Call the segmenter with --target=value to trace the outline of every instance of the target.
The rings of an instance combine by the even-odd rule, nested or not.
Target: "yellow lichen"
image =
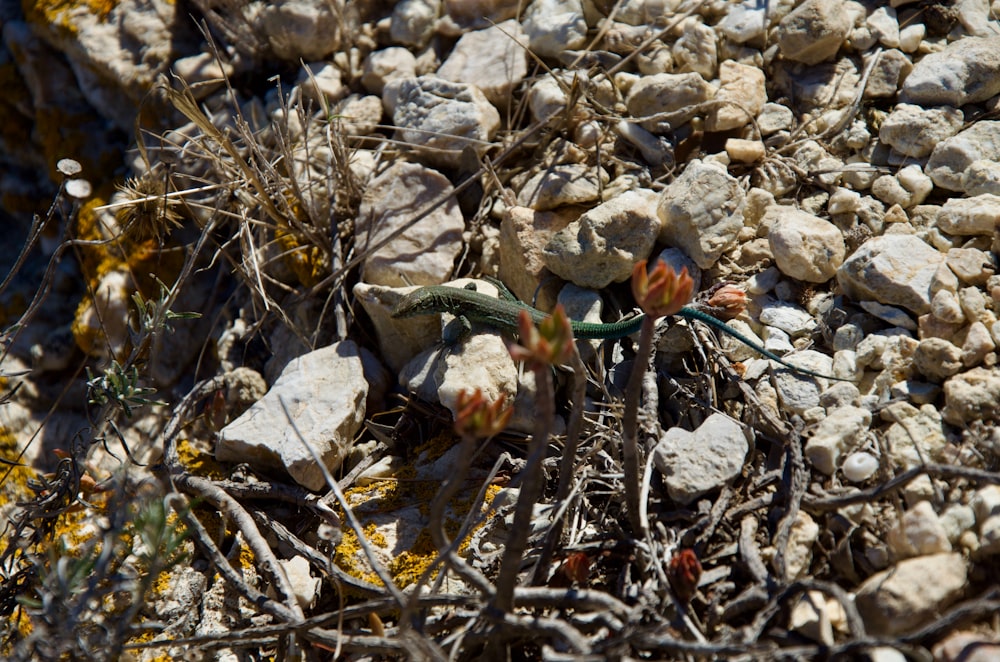
[[[199,476],[210,478],[214,480],[221,480],[227,477],[228,473],[222,465],[210,454],[199,449],[189,440],[185,438],[180,440],[177,446],[177,451],[181,464],[193,474]]]
[[[75,34],[79,20],[78,14],[82,11],[92,14],[102,21],[106,20],[114,8],[119,4],[119,0],[24,0],[22,5],[25,16],[29,21],[54,26],[70,34]]]
[[[305,243],[297,234],[286,228],[278,228],[274,232],[275,240],[281,250],[285,263],[303,286],[310,287],[316,284],[328,273],[329,269],[323,250],[316,246]]]

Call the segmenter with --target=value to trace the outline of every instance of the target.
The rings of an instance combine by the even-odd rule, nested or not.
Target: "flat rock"
[[[532,302],[536,307],[547,309],[554,303],[560,284],[551,278],[552,274],[545,265],[543,254],[544,248],[556,233],[578,219],[579,211],[573,208],[541,212],[525,207],[515,206],[507,209],[501,221],[499,238],[501,258],[498,273],[500,279],[521,301]]]
[[[622,282],[630,278],[635,263],[648,257],[652,251],[660,226],[656,211],[656,193],[645,189],[627,192],[586,212],[577,220],[555,234],[544,249],[543,258],[547,267],[555,274],[581,287],[600,289],[614,282]]]
[[[933,505],[925,500],[917,503],[908,509],[902,516],[897,526],[889,531],[888,544],[899,559],[917,556],[951,552],[952,547],[945,529]]]
[[[550,210],[562,206],[592,203],[600,199],[600,185],[608,183],[609,177],[602,169],[582,164],[567,164],[555,165],[540,172],[528,179],[517,193],[518,205],[540,211]]]
[[[887,415],[894,422],[885,430],[885,439],[889,459],[893,466],[908,469],[940,460],[948,442],[944,422],[941,415],[933,405],[922,405],[919,409],[906,402],[898,402],[888,406]]]
[[[441,11],[441,0],[400,0],[393,8],[390,20],[390,37],[394,42],[418,48],[425,46],[432,36],[436,22]]]
[[[255,27],[266,40],[278,58],[294,62],[320,60],[340,47],[341,28],[344,24],[342,15],[324,0],[285,0],[264,4],[255,17]],[[246,13],[253,11],[248,8]],[[244,20],[251,18],[247,15]]]
[[[936,186],[949,190],[966,192],[965,174],[973,163],[984,160],[996,162],[1000,161],[1000,121],[984,120],[973,124],[968,128],[938,144],[931,154],[925,167],[926,174],[930,176]]]
[[[945,106],[926,108],[911,104],[898,104],[884,120],[879,130],[879,139],[903,155],[919,158],[930,154],[939,143],[957,134],[964,124],[964,114],[956,108]]]
[[[852,406],[842,406],[830,410],[827,415],[815,428],[805,447],[805,456],[817,470],[827,475],[831,475],[839,468],[841,456],[857,448],[862,443],[871,423],[872,417],[871,412],[866,409]]]
[[[470,84],[452,82],[432,76],[421,76],[392,82],[389,86],[399,86],[393,91],[395,99],[393,118],[397,131],[397,138],[407,144],[426,149],[418,150],[419,155],[430,163],[456,167],[463,149],[470,146],[478,155],[485,153],[500,124],[499,113],[478,88]],[[387,85],[386,93],[390,93]]]
[[[391,81],[416,77],[416,58],[408,49],[400,47],[388,47],[371,53],[365,58],[361,81],[366,90],[376,95],[381,95],[387,83]]]
[[[725,415],[716,413],[707,418],[693,433],[676,427],[666,431],[654,450],[653,463],[663,475],[671,499],[683,505],[689,504],[703,494],[719,488],[740,474],[749,448],[746,432],[740,424]]]
[[[1000,223],[1000,196],[987,193],[968,198],[950,198],[941,207],[936,219],[935,224],[940,230],[949,234],[960,235],[981,235],[992,236]]]
[[[852,26],[850,17],[844,7],[845,3],[837,0],[806,0],[781,20],[777,32],[777,42],[782,55],[791,60],[809,65],[814,65],[834,56],[844,42]]]
[[[499,25],[463,34],[448,57],[438,70],[438,76],[454,82],[472,84],[479,88],[494,105],[501,107],[510,99],[511,92],[527,74],[526,54],[519,42],[523,43],[526,38],[520,24],[512,19]]]
[[[931,302],[931,284],[938,267],[945,256],[913,235],[891,234],[870,239],[851,255],[837,271],[837,279],[845,294],[856,300],[871,299],[887,305],[900,306],[919,314],[929,313]]]
[[[527,9],[522,20],[522,25],[532,51],[543,57],[556,57],[565,50],[573,50],[583,47],[587,38],[587,25],[580,0],[534,0]]]
[[[760,68],[725,60],[719,67],[720,87],[715,96],[716,102],[731,101],[735,103],[716,105],[707,116],[705,126],[707,131],[724,131],[745,126],[760,112],[767,100],[764,72]]]
[[[450,198],[384,246],[366,257],[363,263],[363,280],[371,284],[392,286],[440,284],[450,276],[456,258],[461,250],[464,219],[455,200]],[[359,209],[356,241],[360,250],[375,244],[412,220],[417,215],[451,192],[452,187],[448,179],[435,170],[418,164],[398,161],[368,183]]]
[[[777,266],[783,274],[802,281],[820,283],[831,279],[844,261],[846,248],[841,231],[834,224],[806,212],[785,205],[772,205],[766,213],[764,223],[771,226],[768,235],[769,244]]]
[[[734,245],[737,235],[743,226],[742,212],[745,205],[745,194],[738,181],[721,168],[695,160],[689,163],[682,174],[669,185],[660,196],[656,211],[663,224],[658,236],[661,242],[683,249],[701,269],[711,268],[723,253]]]
[[[940,382],[958,373],[962,369],[961,349],[948,340],[942,338],[932,337],[921,340],[914,355],[914,364],[918,371],[930,380],[936,382]]]
[[[982,38],[969,37],[951,42],[940,52],[928,54],[918,61],[903,84],[900,96],[902,101],[924,106],[945,105],[956,107],[984,101],[1000,92],[1000,36]]]
[[[329,472],[336,472],[353,443],[354,436],[363,422],[368,385],[364,378],[362,362],[357,344],[348,340],[310,352],[291,361],[265,395],[238,418],[220,431],[216,451],[217,459],[224,462],[245,462],[271,468],[284,468],[295,481],[311,490],[321,490],[326,484],[322,472],[306,445],[314,449]]]
[[[953,376],[944,383],[945,406],[941,413],[944,419],[951,424],[963,427],[974,421],[994,422],[1000,419],[1000,371],[978,367],[964,373]]]
[[[713,98],[717,90],[699,74],[693,72],[677,74],[662,73],[642,77],[633,84],[626,98],[626,105],[631,116],[642,121],[643,128],[654,133],[662,133],[683,125],[692,119],[699,111],[699,105]],[[662,114],[663,118],[654,117]]]
[[[957,553],[942,553],[903,560],[887,570],[872,575],[859,588],[856,595],[856,603],[868,633],[877,636],[890,636],[911,631],[938,618],[943,611],[960,598],[967,579],[968,567],[962,555]]]

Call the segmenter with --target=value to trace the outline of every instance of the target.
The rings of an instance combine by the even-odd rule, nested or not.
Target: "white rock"
[[[705,128],[709,131],[723,131],[746,126],[752,118],[758,115],[767,101],[764,72],[759,68],[725,60],[719,68],[720,87],[715,96],[716,102],[733,101],[733,104],[720,104],[712,109],[706,119]]]
[[[825,594],[819,591],[809,591],[800,596],[789,616],[789,629],[826,646],[832,646],[834,642],[833,630],[830,614],[831,602],[826,599]]]
[[[990,120],[983,120],[974,123],[968,128],[937,145],[934,149],[925,167],[925,171],[939,187],[954,191],[963,191],[963,177],[973,163],[981,160],[1000,161],[1000,121]],[[1000,75],[996,80],[1000,83]]]
[[[772,299],[767,298],[760,301],[761,310],[759,317],[761,323],[780,329],[795,338],[812,332],[817,324],[816,320],[806,311],[796,305]]]
[[[938,320],[951,324],[962,324],[966,321],[965,316],[956,293],[947,289],[941,289],[935,293],[931,303],[931,314]]]
[[[831,476],[837,469],[841,455],[860,445],[869,428],[872,418],[871,411],[853,406],[846,406],[833,409],[828,413],[827,417],[817,425],[805,447],[805,456],[818,471]]]
[[[717,30],[729,40],[738,44],[743,44],[763,35],[765,22],[766,8],[760,6],[756,0],[744,0],[740,3],[727,3],[728,11],[723,19],[716,26]]]
[[[888,544],[898,558],[903,558],[948,552],[953,551],[947,533],[931,503],[927,500],[918,502],[903,514],[898,525],[889,532]]]
[[[987,485],[977,490],[971,502],[976,521],[982,524],[991,518],[1000,514],[1000,486],[996,485]]]
[[[963,191],[971,196],[987,193],[1000,196],[1000,162],[985,159],[981,159],[970,164],[961,177],[961,186]]]
[[[906,205],[901,205],[907,208],[924,202],[933,189],[933,182],[930,177],[925,174],[920,166],[916,164],[911,164],[900,169],[896,174],[896,178],[904,189],[910,194]]]
[[[642,127],[654,133],[663,133],[684,124],[694,117],[700,110],[699,105],[713,98],[716,92],[716,88],[704,80],[702,76],[694,72],[678,74],[657,74],[640,78],[630,89],[626,97],[626,105],[632,117],[642,120]],[[663,114],[662,118],[654,117]]]
[[[782,19],[778,26],[777,35],[778,46],[783,56],[789,59],[809,65],[814,65],[834,56],[844,42],[852,27],[850,18],[843,8],[843,3],[835,0],[807,0]]]
[[[355,94],[349,96],[334,108],[334,112],[339,130],[349,135],[356,136],[365,136],[374,133],[381,122],[383,111],[381,100],[376,95],[359,95]]]
[[[417,152],[432,163],[455,166],[463,149],[469,146],[479,154],[484,154],[500,124],[499,112],[475,86],[451,82],[433,76],[422,76],[389,83],[398,86],[393,117],[399,139],[408,144],[428,148]]]
[[[464,34],[456,44],[452,52],[438,70],[439,77],[455,82],[472,84],[478,87],[493,104],[502,109],[509,102],[512,90],[519,85],[527,73],[526,53],[519,43],[525,42],[525,36],[518,21],[510,20],[498,25]]]
[[[570,102],[567,91],[573,83],[573,78],[567,75],[560,76],[558,80],[551,75],[545,75],[531,86],[527,95],[529,107],[535,120],[542,121],[547,119],[554,114],[565,110]],[[580,81],[585,83],[586,77],[581,75]]]
[[[945,510],[940,517],[940,522],[946,533],[949,541],[953,545],[959,542],[962,535],[974,528],[976,521],[976,515],[973,506],[955,503],[947,506]],[[975,503],[975,497],[973,497],[973,503]]]
[[[856,452],[850,454],[844,461],[841,467],[846,479],[856,483],[863,482],[872,476],[878,470],[879,462],[875,456],[866,452]]]
[[[926,26],[921,22],[917,23],[912,23],[906,26],[901,27],[899,33],[900,50],[906,53],[912,53],[916,52],[923,41],[926,34]]]
[[[563,51],[579,49],[586,43],[587,33],[587,25],[583,15],[582,5],[579,0],[536,0],[529,5],[522,21],[522,25],[532,51],[541,57],[558,57]]]
[[[778,364],[773,364],[773,379],[783,411],[800,414],[818,406],[821,393],[828,384],[826,379],[801,374]],[[830,356],[811,350],[805,350],[782,357],[789,363],[797,367],[821,374],[831,374],[833,362]]]
[[[681,248],[703,269],[713,266],[720,256],[734,244],[739,231],[743,226],[742,214],[745,203],[745,195],[738,181],[721,168],[705,164],[698,160],[692,160],[683,173],[662,192],[656,211],[663,223],[658,238],[665,244]]]
[[[963,125],[964,115],[959,109],[945,106],[926,108],[911,104],[898,104],[884,120],[879,130],[879,139],[900,153],[911,157],[922,157],[930,154],[940,142],[957,134]]]
[[[752,358],[756,358],[758,354],[744,343],[726,334],[720,334],[719,338],[722,346],[731,361],[745,361]],[[764,340],[757,336],[750,325],[739,319],[734,319],[725,323],[737,332],[760,345],[764,345]]]
[[[931,300],[931,282],[938,267],[944,258],[942,254],[913,235],[893,234],[870,239],[851,255],[837,271],[838,282],[845,293],[855,300],[872,299],[884,304],[904,307],[918,314],[929,313]]]
[[[764,348],[770,352],[779,355],[785,354],[793,350],[794,346],[791,342],[790,337],[787,333],[780,329],[768,326],[763,326]]]
[[[560,284],[553,281],[544,263],[543,250],[554,234],[578,218],[578,212],[571,209],[546,212],[537,212],[526,207],[514,206],[507,209],[501,220],[499,237],[501,258],[497,275],[521,301],[532,302],[542,309],[549,309],[553,304]]]
[[[946,339],[938,338],[927,338],[920,341],[914,356],[914,365],[918,371],[930,380],[939,382],[959,372],[962,367],[962,354],[961,349]]]
[[[451,198],[383,247],[366,257],[363,263],[363,281],[373,284],[393,286],[439,284],[450,276],[456,257],[461,250],[464,219],[455,200]],[[415,215],[451,192],[452,187],[448,179],[435,170],[413,163],[398,161],[368,183],[359,209],[356,238],[359,248],[373,245],[412,220]]]
[[[762,161],[766,155],[767,151],[764,143],[758,140],[747,140],[732,138],[726,140],[725,151],[731,162],[739,163],[756,163]]]
[[[990,331],[982,322],[976,321],[970,326],[966,335],[966,339],[962,346],[962,363],[967,369],[980,364],[996,347],[990,335]]]
[[[305,557],[297,555],[290,559],[279,559],[278,563],[288,579],[300,608],[307,609],[313,605],[319,593],[321,582],[320,578],[311,576],[309,562]]]
[[[444,0],[444,9],[449,18],[460,28],[459,32],[470,29],[477,29],[487,27],[491,22],[495,24],[514,17],[519,8],[506,0]]]
[[[265,3],[258,13],[254,33],[265,38],[278,58],[292,62],[321,60],[339,47],[344,17],[324,0],[285,0],[276,2]]]
[[[61,5],[31,6],[30,11],[34,18],[15,20],[21,13],[5,14],[3,22],[5,48],[12,68],[11,78],[23,77],[32,97],[30,102],[11,88],[7,95],[19,105],[33,103],[29,116],[51,107],[58,126],[51,139],[63,144],[79,123],[87,123],[92,111],[83,107],[88,103],[98,110],[101,117],[110,119],[118,129],[133,132],[137,110],[160,74],[167,74],[178,54],[197,52],[201,49],[181,25],[185,11],[169,0],[126,0],[107,5]],[[54,49],[72,69],[72,74],[63,62],[56,65]],[[87,129],[103,133],[105,120]],[[46,45],[31,43],[40,38]],[[59,158],[67,155],[64,149],[59,151]],[[97,149],[96,142],[86,149]],[[76,159],[84,154],[74,153]]]
[[[336,472],[353,442],[355,434],[363,422],[368,388],[358,348],[353,341],[346,340],[303,355],[289,362],[265,396],[219,433],[215,456],[222,462],[245,462],[271,468],[284,468],[295,481],[311,490],[320,490],[327,484],[306,443],[313,449],[330,472]]]
[[[923,405],[918,409],[906,402],[897,402],[889,405],[883,412],[883,419],[896,421],[885,430],[885,440],[888,451],[888,458],[893,465],[907,469],[940,460],[948,442],[942,417],[933,405]],[[934,491],[928,480],[930,494],[920,498],[932,498]]]
[[[647,163],[653,166],[671,162],[673,153],[666,139],[651,133],[638,124],[623,120],[613,123],[613,128],[619,135],[637,148]]]
[[[717,46],[717,37],[713,29],[694,17],[690,17],[684,21],[682,35],[673,43],[672,54],[674,61],[680,64],[678,71],[692,71],[699,74],[707,79],[715,78],[718,65]]]
[[[817,142],[809,140],[803,143],[793,154],[793,158],[799,166],[807,171],[818,173],[817,178],[826,185],[835,185],[839,183],[841,170],[844,164],[837,158],[833,156]]]
[[[656,194],[647,189],[627,192],[586,212],[576,221],[554,235],[544,249],[543,258],[547,267],[555,274],[581,287],[599,289],[613,282],[622,282],[630,278],[634,264],[651,253],[660,224],[656,214]]]
[[[877,37],[878,41],[887,48],[897,48],[900,44],[899,26],[895,9],[883,6],[878,8],[869,15],[866,21],[867,25],[872,31],[873,35]]]
[[[808,575],[813,557],[813,548],[819,537],[820,527],[807,512],[799,510],[789,532],[785,558],[786,564],[786,577],[790,580],[798,579]]]
[[[771,224],[768,240],[776,264],[782,273],[795,279],[813,283],[825,282],[834,276],[844,260],[846,249],[843,237],[839,229],[831,223],[813,215],[788,206],[774,205],[767,210],[765,224]]]
[[[949,198],[940,209],[935,224],[940,230],[949,234],[962,235],[993,235],[1000,221],[1000,196],[989,194],[982,194],[968,198]]]
[[[908,57],[898,50],[894,49],[883,50],[880,54],[870,53],[864,57],[865,66],[869,66],[873,57],[879,58],[872,66],[871,71],[862,96],[867,99],[885,99],[895,97],[899,87],[911,70],[913,65]]]
[[[533,176],[525,182],[517,193],[518,205],[540,211],[546,211],[565,205],[580,205],[597,201],[600,197],[600,186],[608,183],[609,178],[603,170],[592,166],[571,163],[551,166]]]
[[[441,0],[400,0],[393,8],[390,21],[390,37],[394,42],[419,48],[424,47],[432,36],[435,24],[441,11]]]
[[[997,370],[978,367],[964,373],[953,376],[944,383],[945,399],[945,407],[941,412],[944,419],[951,424],[963,427],[974,421],[992,422],[1000,419],[1000,374]]]
[[[925,106],[944,105],[956,107],[984,101],[1000,92],[1000,35],[986,38],[969,37],[954,41],[939,52],[926,55],[916,63],[913,70],[904,82],[900,96],[901,101]]]
[[[381,95],[385,86],[389,81],[414,77],[416,73],[416,58],[408,49],[400,47],[390,47],[371,52],[365,60],[361,81],[366,90],[376,95]]]
[[[871,301],[862,301],[858,303],[861,308],[873,316],[897,327],[916,332],[919,329],[917,323],[903,310],[899,308],[878,303]]]
[[[329,63],[320,62],[305,64],[296,80],[296,84],[302,91],[304,97],[317,101],[322,97],[329,103],[334,103],[346,96],[348,90],[342,83],[340,69]]]
[[[867,632],[876,636],[888,636],[912,630],[939,617],[940,613],[961,597],[967,580],[967,564],[960,553],[943,553],[904,560],[887,570],[871,575],[859,588],[856,595],[856,604],[864,620]]]
[[[827,210],[830,215],[834,215],[851,213],[855,213],[860,210],[861,206],[860,201],[861,197],[859,193],[842,187],[837,187],[831,195],[827,205]]]
[[[782,104],[770,103],[766,103],[762,108],[757,118],[757,123],[762,135],[767,136],[783,130],[789,130],[792,126],[794,120],[794,116],[790,108]]]
[[[747,434],[742,426],[727,416],[718,413],[710,415],[693,433],[676,426],[666,431],[655,448],[653,460],[656,467],[663,475],[671,499],[680,504],[687,505],[703,494],[719,488],[740,474],[749,448]]]

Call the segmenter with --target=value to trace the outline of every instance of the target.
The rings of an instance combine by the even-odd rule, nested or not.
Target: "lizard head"
[[[437,306],[435,298],[422,289],[419,289],[403,296],[393,308],[390,315],[394,318],[405,318],[423,315],[432,314],[436,312],[440,312],[440,307]]]

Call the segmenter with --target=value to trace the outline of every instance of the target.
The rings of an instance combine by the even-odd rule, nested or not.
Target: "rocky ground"
[[[586,0],[405,0],[398,2],[119,1],[0,3],[0,166],[4,266],[0,502],[7,525],[0,548],[2,654],[8,659],[526,658],[989,660],[1000,657],[1000,415],[998,229],[1000,213],[1000,2]],[[494,294],[495,280],[546,312],[560,302],[574,320],[615,322],[636,305],[628,282],[643,259],[689,270],[698,305],[810,377],[700,323],[670,317],[657,326],[648,370],[643,335],[578,343],[578,354],[554,370],[514,362],[510,334],[477,325],[462,336],[435,314],[397,320],[390,312],[414,287],[446,283]]]

